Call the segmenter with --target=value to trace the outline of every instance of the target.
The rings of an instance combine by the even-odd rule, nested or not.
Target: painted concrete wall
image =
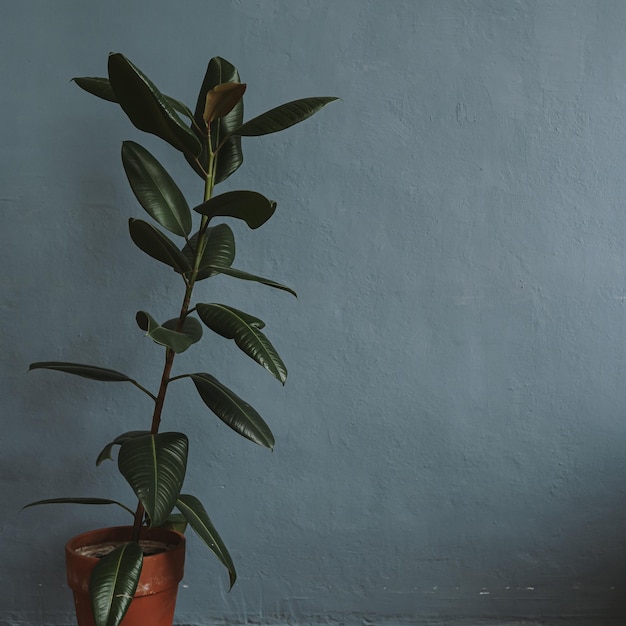
[[[188,490],[201,493],[236,562],[241,579],[229,595],[221,566],[193,538],[177,618],[190,623],[280,621],[410,620],[552,616],[626,616],[625,564],[626,234],[626,3],[589,0],[333,0],[142,1],[4,1],[0,29],[0,189],[2,454],[0,458],[0,624],[69,624],[72,602],[64,586],[62,544],[71,535],[95,526],[125,522],[123,512],[58,507],[18,512],[30,500],[64,495],[113,497],[133,502],[112,466],[94,467],[101,446],[123,430],[146,427],[149,404],[130,386],[105,385],[43,372],[26,374],[34,360],[86,361],[124,371],[155,387],[161,356],[134,326],[134,312],[144,308],[165,319],[177,310],[179,283],[128,242],[126,219],[143,215],[126,184],[118,156],[122,139],[139,140],[173,166],[172,173],[193,199],[202,196],[198,179],[156,142],[134,130],[112,105],[92,99],[68,81],[73,76],[105,74],[108,51],[123,51],[166,92],[193,104],[208,58],[219,54],[236,64],[248,85],[247,116],[306,95],[339,95],[343,100],[289,133],[245,142],[246,162],[228,188],[253,188],[279,201],[277,216],[256,233],[237,226],[238,267],[283,281],[298,290],[299,300],[256,286],[217,278],[202,297],[232,304],[261,317],[291,372],[285,389],[219,337],[181,358],[178,371],[212,371],[254,405],[270,422],[278,442],[273,455],[240,439],[207,412],[189,385],[179,384],[167,403],[166,425],[193,433]]]

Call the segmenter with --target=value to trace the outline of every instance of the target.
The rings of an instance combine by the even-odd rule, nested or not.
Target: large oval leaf
[[[247,403],[240,398],[211,375],[204,373],[196,373],[190,375],[203,401],[220,419],[236,432],[253,442],[272,450],[275,442],[273,435],[268,426],[258,413]]]
[[[139,311],[136,315],[136,320],[139,327],[156,343],[171,349],[178,354],[187,350],[190,346],[199,341],[202,335],[202,327],[198,320],[193,317],[188,317],[184,320],[182,331],[175,331],[178,320],[170,320],[162,325],[159,325],[151,315],[143,311]]]
[[[165,522],[174,507],[182,486],[186,471],[188,444],[187,438],[183,433],[169,432],[131,438],[122,444],[118,456],[118,467],[143,505],[153,527],[160,526]]]
[[[150,224],[142,220],[131,218],[129,220],[129,229],[132,240],[141,250],[153,258],[171,267],[181,274],[192,270],[186,257],[168,237]]]
[[[141,130],[158,136],[179,150],[195,157],[201,153],[201,144],[194,132],[185,125],[167,99],[145,75],[131,62],[121,54],[114,53],[109,56],[108,65],[109,80],[116,98],[122,108],[134,126]]]
[[[152,154],[140,145],[131,141],[124,141],[122,148],[122,162],[131,187],[137,199],[146,212],[162,226],[174,234],[184,237],[190,233],[192,225],[191,214],[186,199],[169,174]]]
[[[234,585],[237,576],[232,559],[224,543],[215,528],[202,504],[196,497],[186,494],[180,494],[178,499],[176,505],[192,528],[217,557],[227,569],[229,573],[230,589]]]
[[[296,100],[276,107],[250,120],[231,132],[235,135],[244,136],[260,136],[281,131],[307,119],[331,102],[339,99],[335,97],[313,97]]]
[[[243,280],[256,282],[268,286],[285,291],[297,297],[296,292],[290,288],[277,282],[230,267],[223,267],[210,265],[206,268],[217,273],[221,273]]]
[[[256,229],[266,222],[273,214],[277,204],[259,193],[252,191],[238,190],[218,195],[195,207],[194,211],[206,216],[210,219],[217,216],[238,218],[245,221],[251,229]]]
[[[92,572],[89,584],[89,590],[93,611],[95,626],[119,626],[131,603],[137,588],[143,564],[143,553],[138,543],[130,542],[117,548],[99,560]]]
[[[243,163],[243,155],[241,147],[241,137],[228,134],[233,130],[241,126],[243,122],[243,100],[241,99],[230,113],[212,123],[210,128],[211,142],[214,149],[221,145],[215,157],[215,184],[225,180]],[[199,94],[194,115],[195,124],[193,128],[203,147],[202,152],[198,159],[205,171],[208,169],[206,142],[208,138],[197,129],[205,130],[203,116],[207,93],[217,85],[230,82],[239,83],[240,79],[237,69],[226,60],[220,57],[215,57],[210,60]],[[206,175],[193,160],[188,158],[189,163],[203,179]]]
[[[262,366],[283,384],[287,381],[287,369],[275,349],[265,335],[255,325],[248,323],[248,315],[237,309],[221,304],[212,303],[210,304],[197,304],[196,309],[201,320],[213,331],[228,339],[233,339],[238,347],[246,354]]]
[[[208,227],[204,239],[205,243],[199,264],[195,281],[206,279],[219,273],[211,266],[230,266],[234,260],[235,256],[235,244],[234,235],[230,227],[226,224],[220,224],[213,227]],[[193,266],[198,242],[198,235],[196,232],[191,238],[182,251],[187,258],[191,266]]]

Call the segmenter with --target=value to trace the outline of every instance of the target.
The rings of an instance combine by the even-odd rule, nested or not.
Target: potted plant
[[[183,492],[189,442],[185,433],[162,430],[163,409],[169,386],[189,379],[208,408],[236,432],[255,443],[271,449],[275,443],[271,430],[258,413],[210,373],[198,372],[172,375],[174,358],[200,341],[205,327],[230,340],[283,384],[287,375],[285,365],[263,331],[263,320],[225,304],[196,302],[193,297],[195,284],[220,274],[294,293],[291,289],[272,280],[232,267],[235,252],[233,232],[228,224],[212,222],[218,217],[241,219],[251,230],[260,227],[273,215],[277,204],[260,193],[243,189],[215,195],[214,188],[236,171],[243,162],[241,138],[276,133],[308,118],[336,98],[330,97],[307,98],[283,104],[244,123],[242,98],[246,89],[233,65],[218,56],[210,60],[194,111],[163,93],[126,57],[116,52],[108,57],[108,78],[85,77],[73,79],[85,91],[119,105],[136,128],[155,135],[177,150],[202,180],[203,194],[193,211],[176,183],[155,157],[137,142],[125,141],[122,146],[122,163],[133,193],[152,220],[129,219],[130,238],[141,251],[180,275],[181,297],[177,315],[161,323],[145,310],[135,314],[138,327],[164,351],[164,363],[158,387],[152,391],[125,373],[93,365],[52,361],[32,363],[30,369],[53,370],[99,381],[131,383],[154,402],[145,430],[124,432],[105,445],[96,461],[98,465],[117,454],[117,467],[138,498],[134,510],[115,500],[100,498],[57,498],[37,501],[26,506],[55,503],[116,504],[129,511],[134,522],[127,527],[96,530],[71,539],[66,546],[68,581],[73,590],[79,625],[107,626],[149,624],[156,626],[172,624],[177,585],[182,576],[185,537],[175,529],[188,524],[228,570],[231,588],[237,576],[231,557],[199,499]],[[162,600],[155,609],[150,604],[156,599]]]

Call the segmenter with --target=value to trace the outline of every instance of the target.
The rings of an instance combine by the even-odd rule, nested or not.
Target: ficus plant
[[[161,430],[168,387],[189,379],[208,408],[234,431],[253,442],[270,449],[274,447],[274,437],[268,425],[253,407],[208,372],[172,374],[175,357],[200,342],[205,328],[235,342],[236,346],[284,385],[288,369],[263,331],[264,323],[260,318],[225,304],[194,300],[196,284],[219,275],[255,282],[296,295],[288,286],[233,267],[235,248],[233,229],[226,223],[214,223],[218,217],[241,220],[251,229],[258,229],[273,215],[277,204],[256,191],[238,190],[215,194],[215,186],[229,178],[243,163],[242,137],[256,137],[281,131],[306,119],[337,98],[313,97],[288,102],[244,122],[243,97],[247,85],[241,82],[236,67],[219,56],[209,61],[194,111],[176,99],[163,94],[147,76],[122,54],[114,53],[108,57],[108,77],[74,78],[77,85],[90,94],[119,105],[136,129],[158,136],[182,156],[203,181],[197,204],[189,202],[162,164],[145,148],[133,141],[123,141],[121,153],[123,168],[134,195],[151,220],[129,219],[130,238],[141,251],[175,272],[180,277],[181,293],[177,315],[161,323],[147,311],[136,312],[137,326],[162,349],[164,361],[160,380],[152,391],[132,377],[115,370],[87,364],[54,361],[32,363],[30,369],[53,370],[98,381],[130,383],[151,399],[153,408],[144,430],[129,430],[106,444],[95,461],[99,465],[117,455],[117,467],[138,499],[134,508],[106,498],[57,498],[38,501],[29,505],[59,503],[120,505],[133,516],[133,539],[99,560],[89,586],[96,625],[118,626],[134,595],[140,575],[143,556],[138,542],[143,528],[168,526],[181,520],[193,529],[227,569],[231,588],[237,578],[233,561],[199,498],[182,492],[186,473],[189,439],[183,432]]]

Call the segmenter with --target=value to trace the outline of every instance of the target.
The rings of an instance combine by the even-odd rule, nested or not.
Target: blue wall
[[[291,371],[285,389],[219,337],[181,357],[178,371],[211,370],[253,404],[269,420],[278,441],[273,455],[237,437],[207,412],[188,384],[172,388],[164,424],[193,433],[188,490],[201,493],[238,566],[240,580],[229,595],[221,566],[192,538],[177,620],[206,625],[222,615],[232,622],[385,619],[625,615],[626,327],[626,165],[626,3],[589,0],[389,0],[139,1],[23,0],[2,6],[0,73],[1,339],[2,454],[0,458],[0,624],[71,622],[71,598],[64,585],[63,542],[86,528],[125,522],[122,512],[58,507],[18,512],[28,500],[65,495],[132,498],[111,465],[95,468],[93,461],[103,444],[124,430],[146,427],[149,405],[137,390],[44,372],[26,373],[31,360],[86,361],[125,371],[154,388],[162,356],[134,325],[134,312],[143,308],[164,319],[177,310],[179,282],[128,242],[127,217],[141,217],[118,160],[121,140],[136,139],[157,152],[192,198],[201,199],[199,179],[157,142],[136,132],[113,106],[90,97],[68,81],[73,76],[104,75],[109,50],[124,52],[166,92],[193,104],[208,58],[219,54],[236,64],[248,85],[247,116],[306,95],[339,95],[343,100],[285,134],[245,142],[246,161],[228,188],[253,188],[279,201],[277,216],[254,234],[238,226],[238,266],[294,286],[300,298],[221,278],[204,288],[203,299],[226,302],[260,316]]]

